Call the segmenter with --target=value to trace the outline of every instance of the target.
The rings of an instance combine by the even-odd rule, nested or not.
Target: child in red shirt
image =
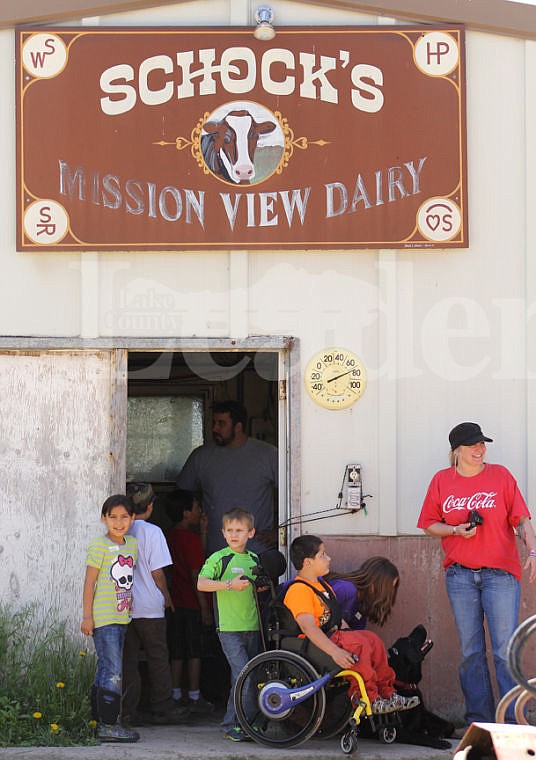
[[[168,620],[168,646],[170,653],[174,700],[185,702],[192,712],[211,712],[215,706],[202,697],[200,691],[202,626],[210,626],[212,622],[212,614],[209,594],[197,591],[197,576],[205,561],[205,552],[198,529],[206,531],[206,517],[202,512],[200,502],[193,492],[177,489],[168,495],[166,511],[174,525],[165,533],[173,562],[169,571],[170,591],[174,609]],[[187,671],[188,681],[188,699],[182,699],[181,685],[184,667]]]

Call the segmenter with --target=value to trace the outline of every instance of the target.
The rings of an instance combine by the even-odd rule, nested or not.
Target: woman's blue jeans
[[[122,684],[122,654],[127,625],[121,624],[112,624],[94,628],[93,639],[97,657],[97,667],[94,684],[98,688],[121,694]]]
[[[485,615],[490,639],[499,693],[500,698],[517,684],[507,668],[507,649],[509,641],[518,624],[518,615],[520,599],[520,584],[514,576],[503,570],[484,568],[477,571],[455,564],[446,569],[446,587],[459,635],[462,653],[462,658],[459,670],[460,683],[464,694],[466,707],[465,719],[467,725],[475,721],[495,722],[495,703],[486,653],[484,622]],[[507,714],[507,720],[513,717]]]
[[[231,672],[231,684],[226,713],[223,720],[223,726],[225,730],[238,725],[238,721],[234,707],[234,689],[237,678],[244,666],[255,656],[260,653],[260,635],[259,631],[236,632],[220,631],[218,633],[222,649],[229,664]]]

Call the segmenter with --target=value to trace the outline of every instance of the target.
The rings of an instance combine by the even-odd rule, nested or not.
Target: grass
[[[96,744],[94,726],[90,716],[89,693],[95,670],[95,658],[68,636],[65,623],[54,622],[47,624],[38,613],[36,606],[27,606],[17,611],[0,604],[0,746],[67,746]],[[49,613],[49,618],[54,619],[53,613]]]

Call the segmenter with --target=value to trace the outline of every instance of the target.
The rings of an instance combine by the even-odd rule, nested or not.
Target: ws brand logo
[[[29,36],[23,44],[22,51],[22,60],[24,68],[28,74],[33,77],[46,79],[57,76],[65,67],[67,60],[67,49],[63,41],[57,36],[53,34],[38,33]]]

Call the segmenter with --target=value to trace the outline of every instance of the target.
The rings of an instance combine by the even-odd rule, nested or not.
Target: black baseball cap
[[[483,435],[481,428],[477,423],[471,422],[463,422],[454,427],[449,434],[449,441],[451,446],[451,450],[455,450],[459,445],[470,446],[480,442],[493,442],[493,439],[490,438]]]

